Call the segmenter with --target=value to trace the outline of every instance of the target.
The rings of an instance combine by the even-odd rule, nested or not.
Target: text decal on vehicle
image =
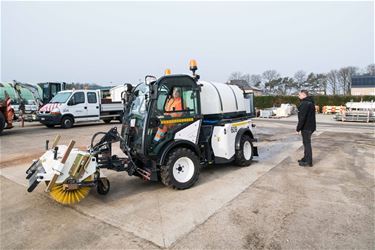
[[[231,133],[237,133],[237,127],[236,126],[232,126],[231,129]]]

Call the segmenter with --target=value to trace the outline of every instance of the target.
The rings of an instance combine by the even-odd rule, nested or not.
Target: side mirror
[[[156,77],[151,75],[147,75],[145,78],[145,83],[146,85],[150,85],[158,80],[157,79]]]

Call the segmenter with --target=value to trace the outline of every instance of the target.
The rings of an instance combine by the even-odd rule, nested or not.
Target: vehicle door
[[[150,111],[150,120],[145,141],[145,148],[147,148],[149,154],[157,154],[159,148],[162,148],[164,144],[174,139],[176,132],[190,125],[200,118],[199,97],[198,88],[195,81],[188,77],[178,77],[174,78],[169,78],[160,82],[158,88],[158,95],[157,99],[153,101],[152,109]]]
[[[87,110],[87,119],[91,121],[98,120],[99,120],[100,114],[100,109],[98,99],[98,92],[96,91],[88,91],[86,92],[87,106],[86,104]]]
[[[85,93],[82,91],[76,91],[70,98],[68,102],[69,112],[73,115],[76,122],[85,121],[87,121],[87,106],[85,98]]]

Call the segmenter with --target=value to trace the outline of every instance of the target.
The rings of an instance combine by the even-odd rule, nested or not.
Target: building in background
[[[364,75],[360,76],[352,76],[351,93],[351,95],[371,95],[375,96],[375,76],[369,75]]]

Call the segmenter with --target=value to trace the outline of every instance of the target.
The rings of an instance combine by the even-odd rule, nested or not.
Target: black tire
[[[66,116],[62,118],[61,122],[61,126],[62,128],[67,129],[73,127],[74,122],[72,118],[68,116]]]
[[[182,190],[183,189],[187,189],[191,187],[195,184],[199,177],[200,171],[200,163],[198,158],[196,154],[192,150],[185,148],[177,148],[170,152],[166,161],[166,164],[161,166],[161,170],[160,174],[162,183],[167,186],[173,188]],[[177,180],[179,177],[174,175],[175,172],[176,175],[184,172],[184,169],[188,171],[189,170],[189,166],[180,165],[176,168],[174,172],[175,163],[179,160],[187,160],[185,159],[180,159],[184,157],[189,158],[188,163],[190,160],[190,168],[192,167],[194,168],[189,171],[193,171],[191,177],[187,173],[184,173],[188,175],[186,181]]]
[[[107,124],[108,124],[113,120],[111,119],[103,119],[103,122]]]
[[[102,195],[106,195],[109,192],[110,188],[110,183],[108,179],[106,178],[100,178],[97,184],[97,190],[98,194]]]
[[[6,121],[5,123],[5,118],[2,112],[0,112],[0,135],[5,127]]]
[[[44,125],[48,128],[54,128],[55,125],[49,124]]]
[[[240,143],[240,146],[239,150],[236,150],[235,155],[235,163],[240,166],[248,166],[251,164],[253,156],[253,144],[252,144],[250,136],[246,135],[242,135]],[[248,152],[246,155],[244,151],[245,142],[248,146],[249,144],[251,149],[250,158]],[[248,147],[247,145],[247,149]]]

